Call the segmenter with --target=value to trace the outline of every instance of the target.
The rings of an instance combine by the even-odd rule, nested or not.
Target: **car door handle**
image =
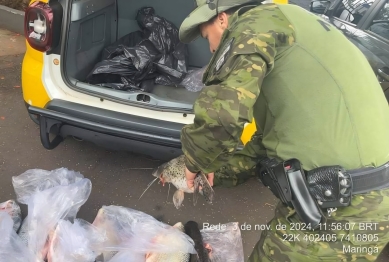
[[[379,68],[378,71],[378,75],[384,79],[389,82],[389,68],[387,67],[382,67],[384,68]]]

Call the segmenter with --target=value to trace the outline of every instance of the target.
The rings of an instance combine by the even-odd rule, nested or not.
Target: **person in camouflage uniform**
[[[182,149],[186,157],[186,173],[189,185],[198,171],[210,174],[209,179],[214,185],[235,186],[244,182],[255,175],[255,168],[260,158],[265,156],[282,161],[293,158],[299,159],[306,171],[323,166],[340,165],[349,170],[367,167],[378,167],[389,161],[389,114],[387,101],[371,67],[363,54],[336,28],[315,15],[293,5],[261,4],[255,1],[239,0],[197,0],[197,7],[182,23],[179,34],[182,42],[189,43],[201,35],[209,41],[213,55],[203,76],[204,87],[194,104],[195,122],[184,127],[181,134]],[[351,206],[339,208],[327,218],[327,224],[314,231],[293,228],[293,223],[301,222],[293,209],[279,203],[275,211],[275,216],[269,223],[271,229],[263,232],[249,259],[250,262],[271,261],[283,262],[318,261],[375,261],[377,257],[389,240],[389,188],[352,196]],[[250,123],[254,117],[257,130],[251,141],[246,144],[243,150],[237,151],[240,137],[246,123]],[[284,234],[299,235],[299,240],[286,238]],[[377,223],[371,228],[364,227],[367,222]]]

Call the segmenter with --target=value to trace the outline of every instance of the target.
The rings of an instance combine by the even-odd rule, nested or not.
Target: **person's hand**
[[[214,176],[214,172],[210,173],[208,173],[207,176],[207,178],[210,184],[210,186],[213,186]]]
[[[190,172],[185,166],[185,172],[187,184],[188,188],[191,189],[194,187],[194,180],[196,176],[196,173],[194,173]],[[213,171],[212,173],[207,174],[207,178],[211,186],[213,186],[214,175]]]
[[[194,180],[196,176],[196,173],[193,173],[189,171],[187,167],[185,167],[185,173],[187,185],[189,189],[192,189],[194,186]]]

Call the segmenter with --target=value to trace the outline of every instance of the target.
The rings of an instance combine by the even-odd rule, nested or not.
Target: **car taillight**
[[[25,14],[24,27],[25,37],[32,48],[33,48],[42,52],[47,52],[53,49],[58,43],[59,33],[57,32],[54,33],[54,29],[59,32],[60,30],[58,23],[60,23],[62,19],[62,11],[57,8],[53,8],[49,4],[37,1],[33,3],[26,9]]]

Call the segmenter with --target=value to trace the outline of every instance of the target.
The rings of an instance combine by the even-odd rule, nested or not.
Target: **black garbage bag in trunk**
[[[144,39],[143,32],[139,31],[135,31],[124,36],[109,46],[105,47],[102,53],[102,60],[113,58],[121,52],[123,46],[132,47],[136,46],[137,45]]]
[[[175,25],[163,18],[156,15],[153,7],[145,7],[140,9],[137,13],[136,19],[141,30],[128,34],[103,50],[102,55],[102,61],[96,64],[94,68],[88,76],[87,81],[92,84],[109,87],[120,90],[139,90],[151,93],[153,85],[151,81],[154,78],[154,83],[164,85],[176,85],[182,82],[187,73],[187,56],[188,58],[187,46],[179,41],[178,30]]]
[[[141,84],[143,80],[153,79],[159,75],[156,70],[151,61],[161,55],[154,49],[151,43],[146,43],[149,40],[144,40],[143,44],[136,47],[130,47],[120,46],[115,49],[114,52],[108,55],[108,59],[102,61],[96,64],[95,68],[92,71],[87,78],[89,83],[102,86],[108,87],[119,90],[141,90]],[[139,59],[140,56],[144,59]]]

